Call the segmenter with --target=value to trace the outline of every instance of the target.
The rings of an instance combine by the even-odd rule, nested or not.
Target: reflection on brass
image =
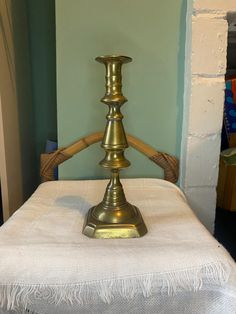
[[[109,111],[107,115],[107,122],[105,132],[103,137],[102,146],[106,153],[105,158],[99,163],[105,168],[111,169],[111,179],[107,186],[104,197],[102,202],[90,209],[87,215],[84,226],[83,232],[86,236],[94,238],[125,238],[140,237],[146,234],[147,230],[138,208],[127,202],[122,185],[119,178],[119,171],[123,168],[128,167],[131,163],[124,157],[124,151],[128,145],[122,121],[123,116],[120,111],[120,107],[128,100],[122,95],[122,83],[121,68],[123,63],[127,63],[132,61],[131,57],[119,56],[112,56],[103,56],[95,58],[97,61],[104,64],[106,68],[106,92],[101,101],[109,106]]]

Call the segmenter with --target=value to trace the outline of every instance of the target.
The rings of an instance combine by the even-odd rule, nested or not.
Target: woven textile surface
[[[225,250],[208,232],[198,220],[190,209],[182,192],[172,183],[156,179],[127,179],[122,181],[127,199],[132,203],[139,207],[148,229],[147,235],[138,239],[91,239],[81,234],[84,218],[89,208],[102,200],[107,180],[75,181],[56,181],[42,184],[31,197],[0,229],[0,313],[10,314],[19,313],[57,314],[94,313],[177,313],[215,314],[219,313],[230,314],[236,313],[236,270],[234,262]]]

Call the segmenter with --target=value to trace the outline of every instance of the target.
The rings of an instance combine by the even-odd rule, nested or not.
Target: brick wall
[[[191,3],[188,0],[186,55],[185,88],[183,136],[181,154],[181,187],[184,191],[192,207],[199,218],[211,232],[213,231],[216,201],[216,189],[218,173],[218,165],[220,150],[221,132],[223,117],[224,91],[224,77],[226,68],[227,34],[228,26],[226,18],[227,12],[232,11],[236,11],[236,0],[196,0]]]

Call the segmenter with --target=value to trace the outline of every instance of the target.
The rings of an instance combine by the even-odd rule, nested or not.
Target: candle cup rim
[[[132,58],[127,56],[119,55],[101,55],[103,56],[99,56],[95,58],[95,60],[101,63],[114,62],[118,62],[127,63],[132,61]]]

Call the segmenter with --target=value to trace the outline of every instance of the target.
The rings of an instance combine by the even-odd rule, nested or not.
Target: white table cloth
[[[215,314],[219,313],[230,314],[236,313],[236,270],[234,262],[225,250],[208,232],[198,220],[190,209],[182,192],[174,185],[166,181],[155,179],[127,179],[122,181],[128,200],[140,209],[148,229],[147,235],[137,239],[90,239],[81,233],[85,215],[89,208],[102,200],[107,180],[81,181],[57,181],[42,184],[25,204],[0,228],[0,309],[1,313],[26,313],[48,314],[97,313],[178,313]]]

